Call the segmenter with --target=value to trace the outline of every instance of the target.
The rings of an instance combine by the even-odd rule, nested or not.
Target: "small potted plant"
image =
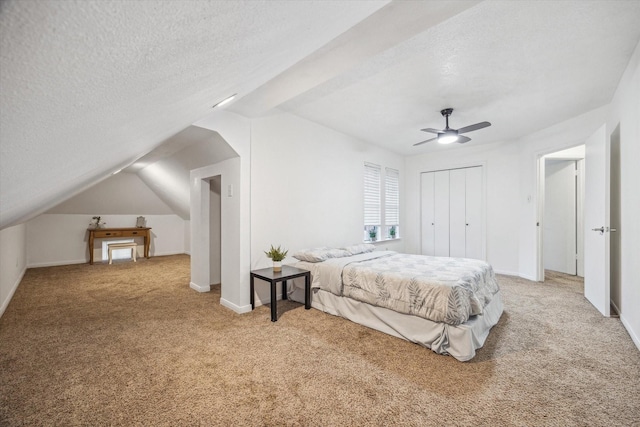
[[[282,250],[279,245],[276,249],[271,244],[270,250],[264,252],[273,262],[273,272],[280,272],[282,269],[282,260],[284,260],[289,250]]]
[[[373,227],[369,229],[369,236],[371,241],[375,241],[376,240],[377,232],[377,228],[378,227],[374,226]]]
[[[395,226],[391,226],[389,230],[389,234],[392,239],[394,239],[396,236],[396,228]]]

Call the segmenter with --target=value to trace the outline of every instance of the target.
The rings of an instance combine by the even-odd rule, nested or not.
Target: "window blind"
[[[385,225],[399,225],[399,171],[389,168],[385,168]]]
[[[381,225],[381,167],[373,164],[365,163],[364,168],[364,225]]]

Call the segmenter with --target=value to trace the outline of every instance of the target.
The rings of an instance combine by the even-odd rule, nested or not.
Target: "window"
[[[399,229],[399,171],[389,168],[385,168],[385,192],[384,196],[385,204],[385,213],[385,236],[392,239],[397,237]]]
[[[381,166],[365,163],[364,172],[364,240],[374,241],[378,240],[378,235],[381,224]]]
[[[363,240],[372,242],[396,238],[399,234],[399,171],[389,168],[384,168],[384,178],[381,166],[369,163],[365,163],[364,168],[364,233]],[[384,180],[384,187],[382,184]]]

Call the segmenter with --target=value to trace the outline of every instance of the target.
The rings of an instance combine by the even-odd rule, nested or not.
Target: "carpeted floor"
[[[149,426],[204,425],[349,425],[566,426],[570,425],[619,426],[640,425],[640,354],[618,319],[604,318],[582,297],[582,283],[569,276],[551,275],[544,284],[499,275],[505,299],[505,312],[478,355],[470,362],[462,363],[413,344],[288,301],[278,303],[279,321],[270,323],[269,306],[263,306],[241,316],[219,305],[219,289],[201,295],[189,288],[189,257],[169,256],[113,264],[79,265],[29,269],[0,322],[0,426],[144,425]]]

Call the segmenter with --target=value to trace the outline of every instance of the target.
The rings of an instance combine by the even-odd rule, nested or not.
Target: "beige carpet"
[[[567,425],[621,426],[640,425],[640,354],[618,319],[603,318],[582,296],[582,283],[569,276],[552,276],[544,285],[501,275],[506,311],[474,360],[464,363],[330,315],[287,301],[278,304],[279,322],[271,323],[268,305],[241,316],[219,305],[219,289],[202,295],[189,288],[189,258],[181,255],[113,264],[79,265],[29,269],[0,322],[0,426],[75,425],[324,425],[416,425],[502,426]]]

